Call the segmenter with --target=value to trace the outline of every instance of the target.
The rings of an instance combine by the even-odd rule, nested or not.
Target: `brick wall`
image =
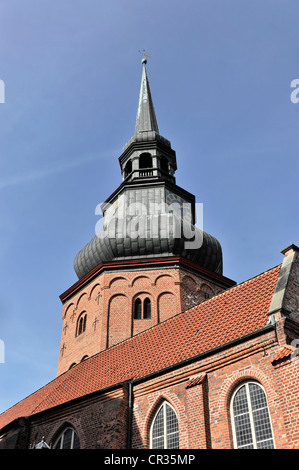
[[[266,394],[276,448],[286,449],[299,447],[298,417],[299,359],[293,358],[288,354],[280,355],[280,351],[286,347],[298,332],[297,315],[298,261],[296,257],[292,267],[285,298],[291,308],[289,317],[279,310],[271,316],[275,319],[275,329],[201,360],[134,385],[134,404],[132,422],[132,448],[148,448],[151,422],[158,408],[164,400],[168,401],[176,412],[179,424],[180,448],[201,448],[228,449],[234,447],[230,411],[230,403],[232,395],[237,386],[246,381],[256,381],[262,386]],[[78,362],[85,354],[90,355],[140,332],[204,300],[218,293],[224,286],[182,268],[155,269],[106,271],[82,287],[63,304],[64,327],[62,333],[62,344],[67,345],[59,362],[60,371],[67,369],[72,362]],[[110,448],[114,446],[125,447],[127,400],[123,399],[108,400],[102,418],[98,420],[91,405],[78,408],[75,415],[61,417],[61,423],[66,419],[73,420],[78,417],[77,425],[82,427],[82,444]],[[151,299],[151,318],[146,320],[135,320],[133,316],[133,304],[138,296],[143,302],[145,298]],[[87,311],[87,325],[85,333],[76,337],[76,321],[80,314]],[[92,436],[93,432],[98,436],[95,444]],[[93,431],[88,431],[89,425]]]
[[[230,412],[230,400],[233,392],[240,383],[250,380],[258,382],[265,390],[272,424],[274,439],[276,448],[291,448],[298,445],[298,371],[292,363],[280,368],[274,367],[271,361],[280,346],[277,342],[275,332],[270,332],[262,338],[257,338],[197,363],[139,385],[134,388],[134,405],[133,448],[148,448],[150,424],[156,410],[163,400],[168,400],[178,415],[180,434],[180,448],[202,448],[225,449],[233,448],[233,439]]]
[[[222,291],[224,287],[212,280],[204,279],[200,276],[179,268],[152,269],[132,270],[104,271],[91,282],[85,284],[63,304],[62,317],[63,321],[57,375],[59,375],[67,370],[74,364],[79,363],[82,359],[93,355],[149,328],[189,308]],[[140,298],[143,304],[145,297],[151,300],[151,319],[134,319],[134,303],[136,298]],[[78,335],[78,324],[81,315],[86,315],[86,328],[82,333]]]
[[[75,404],[66,406],[50,413],[44,413],[32,420],[29,441],[29,448],[40,442],[44,436],[47,444],[53,446],[57,438],[66,426],[70,426],[74,428],[78,435],[80,442],[80,448],[85,449],[117,449],[126,447],[127,437],[127,394],[124,388],[88,399]]]
[[[275,372],[278,391],[278,398],[277,403],[280,407],[283,418],[283,423],[285,431],[285,438],[288,444],[288,448],[299,448],[299,399],[298,395],[299,385],[299,362],[298,358],[293,358],[290,356],[282,359],[273,364]],[[274,419],[278,418],[274,415]]]
[[[173,369],[149,379],[133,384],[133,406],[131,448],[136,449],[149,448],[151,423],[160,405],[166,400],[174,409],[179,422],[179,441],[181,449],[228,449],[233,448],[233,439],[230,412],[230,402],[233,392],[240,384],[249,380],[258,382],[265,391],[272,425],[275,447],[279,449],[299,448],[299,434],[298,429],[299,359],[277,355],[281,348],[274,329],[266,333],[179,368]],[[41,441],[43,435],[48,444],[53,444],[64,426],[69,425],[74,427],[79,437],[82,448],[100,448],[111,449],[126,448],[129,419],[128,400],[128,384],[121,385],[118,389],[90,397],[52,409],[30,418],[29,446]],[[7,445],[18,433],[14,428],[7,437]],[[19,437],[23,433],[23,446],[27,439],[24,433],[24,424],[21,423]],[[4,440],[1,448],[5,448]]]

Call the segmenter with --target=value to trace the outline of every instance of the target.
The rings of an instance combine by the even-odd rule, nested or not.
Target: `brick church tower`
[[[103,222],[96,235],[77,255],[74,262],[74,268],[79,280],[60,296],[63,306],[62,316],[63,322],[57,374],[61,374],[79,362],[162,322],[219,293],[236,284],[222,275],[222,250],[218,240],[195,226],[196,208],[194,195],[176,185],[175,172],[177,168],[175,151],[171,147],[171,143],[160,134],[152,99],[146,69],[146,58],[142,62],[142,75],[134,136],[126,144],[119,159],[122,177],[121,185],[102,203]]]

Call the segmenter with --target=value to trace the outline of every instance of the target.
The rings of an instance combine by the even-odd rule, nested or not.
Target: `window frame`
[[[233,407],[234,400],[236,395],[241,388],[245,386],[247,406],[248,406],[248,411],[252,441],[253,449],[258,449],[257,444],[256,431],[254,423],[253,413],[251,400],[249,386],[250,384],[254,384],[260,387],[264,394],[267,407],[272,438],[265,439],[263,441],[272,440],[274,449],[275,449],[275,443],[273,430],[271,417],[266,393],[263,386],[258,382],[254,380],[249,380],[244,382],[243,382],[236,387],[230,399],[230,411],[231,425],[233,437],[233,441],[234,449],[241,449],[245,446],[238,446],[235,423],[235,417]]]
[[[142,319],[146,320],[150,320],[151,318],[151,301],[149,297],[147,297],[143,300],[142,305]]]
[[[134,321],[147,320],[151,320],[152,316],[152,302],[149,296],[145,297],[145,298],[138,296],[133,301],[133,319]],[[140,316],[136,317],[136,307],[137,301],[140,308]],[[145,317],[145,302],[148,306],[148,310]]]
[[[177,432],[178,436],[178,445],[179,443],[179,422],[177,414],[173,406],[166,400],[165,399],[157,409],[154,415],[151,420],[150,431],[150,449],[156,449],[158,448],[153,448],[153,428],[157,417],[161,409],[164,408],[163,415],[163,435],[164,445],[163,449],[168,449],[167,444],[167,418],[166,407],[168,406],[171,408],[175,415],[177,420],[178,430]],[[179,444],[177,448],[178,450],[179,448]]]
[[[78,434],[74,428],[73,426],[67,425],[67,426],[63,428],[63,429],[55,440],[54,444],[52,448],[55,449],[59,450],[63,450],[64,448],[63,449],[64,438],[67,431],[70,430],[72,431],[71,444],[69,450],[73,450],[74,449],[73,444],[74,446],[74,439],[76,434],[79,443],[79,447],[75,447],[78,449],[80,449],[81,448],[80,441]],[[61,439],[61,442],[59,447],[56,447],[56,446],[60,439]]]
[[[142,309],[143,311],[142,300],[138,297],[134,300],[133,309],[133,319],[136,320],[141,320],[142,318]],[[137,310],[137,304],[138,306],[138,313]]]
[[[85,332],[86,328],[87,318],[87,313],[86,311],[82,311],[77,320],[76,329],[76,337],[80,336],[81,334]]]
[[[144,152],[140,154],[138,160],[138,166],[140,170],[151,169],[153,168],[153,156],[151,153],[147,152]]]

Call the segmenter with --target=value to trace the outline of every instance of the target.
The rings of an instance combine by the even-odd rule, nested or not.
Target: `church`
[[[194,195],[176,184],[177,159],[170,141],[160,134],[146,69],[146,57],[142,61],[142,73],[134,136],[125,144],[119,159],[122,181],[101,206],[103,216],[98,225],[96,234],[74,258],[74,268],[78,278],[77,282],[60,295],[62,306],[62,326],[57,375],[53,380],[0,415],[0,449],[275,449],[293,449],[299,447],[299,359],[297,355],[299,332],[299,248],[293,244],[282,248],[280,264],[240,284],[224,276],[221,243],[197,226],[197,205]]]

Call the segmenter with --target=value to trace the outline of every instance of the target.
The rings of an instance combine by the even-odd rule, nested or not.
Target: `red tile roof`
[[[5,412],[0,415],[0,429],[16,418],[28,416],[51,408],[88,394],[131,379],[137,379],[217,347],[265,327],[269,319],[267,315],[281,266],[277,266],[206,301],[201,304],[171,318],[160,324],[106,350],[80,363],[58,377]]]

